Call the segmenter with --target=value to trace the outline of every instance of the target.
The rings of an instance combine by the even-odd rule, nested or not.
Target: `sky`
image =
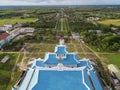
[[[0,0],[0,6],[5,5],[120,5],[120,0]]]

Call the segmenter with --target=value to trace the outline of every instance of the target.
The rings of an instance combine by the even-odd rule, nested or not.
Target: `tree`
[[[115,43],[111,46],[111,50],[116,51],[120,50],[120,44],[116,43]]]

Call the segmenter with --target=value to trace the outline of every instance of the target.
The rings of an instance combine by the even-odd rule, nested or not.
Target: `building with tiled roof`
[[[77,53],[69,53],[67,47],[67,46],[61,44],[56,46],[55,49],[56,50],[52,53],[47,52],[44,59],[35,59],[31,64],[31,65],[23,76],[19,81],[12,89],[13,90],[103,90],[103,88],[101,84],[100,80],[97,75],[96,72],[90,62],[89,59],[79,59]]]
[[[5,32],[5,34],[4,32],[1,36],[0,34],[0,48],[7,42],[11,42],[9,41],[13,38],[9,35],[11,34],[9,34]]]

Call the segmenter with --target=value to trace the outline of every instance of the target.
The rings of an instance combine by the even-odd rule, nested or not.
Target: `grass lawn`
[[[14,24],[18,22],[32,22],[36,20],[36,18],[28,18],[22,19],[19,17],[13,17],[15,18],[4,19],[0,19],[0,26],[3,26],[5,24]]]
[[[2,53],[4,54],[0,54],[0,61],[4,56],[9,55],[11,59],[4,64],[0,63],[0,90],[6,90],[7,87],[9,83],[11,78],[11,74],[12,68],[13,68],[18,56],[18,54],[8,54]]]
[[[109,54],[105,55],[101,55],[106,58],[107,61],[108,59],[107,63],[110,64],[114,64],[118,66],[120,69],[120,54]]]
[[[5,90],[11,90],[11,89],[16,83],[19,78],[22,72],[22,71],[16,71],[16,72],[14,72],[14,79],[13,80],[9,82],[9,84],[8,84],[7,88]],[[3,90],[4,90],[4,89]]]
[[[108,20],[99,21],[99,23],[107,25],[111,25],[110,24],[117,26],[120,26],[120,19],[106,19]]]
[[[18,63],[20,63],[24,55],[24,53],[20,53],[20,57],[19,58]]]
[[[75,49],[73,44],[67,44],[68,50],[68,52],[75,52]]]

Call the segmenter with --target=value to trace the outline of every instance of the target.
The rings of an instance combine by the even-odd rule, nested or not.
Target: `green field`
[[[17,58],[18,54],[7,54],[3,53],[5,54],[0,54],[0,61],[4,56],[9,55],[11,59],[4,64],[1,63],[0,66],[0,90],[6,90],[7,87],[9,83],[11,78],[11,74],[12,68],[13,68]],[[3,83],[3,81],[4,81],[4,82]]]
[[[99,23],[107,25],[111,25],[111,24],[116,26],[120,26],[120,19],[106,19],[108,20],[99,21]]]
[[[18,22],[33,22],[37,19],[35,18],[28,18],[22,19],[19,17],[13,17],[15,18],[4,19],[0,19],[0,26],[3,26],[5,24],[14,24]]]
[[[16,82],[21,72],[22,71],[18,70],[18,68],[15,69],[13,73],[12,70],[16,62],[17,59],[19,63],[23,57],[23,53],[20,54],[20,56],[17,54],[19,53],[0,53],[0,61],[4,56],[9,55],[10,56],[10,60],[5,63],[4,64],[0,63],[0,90],[11,90],[11,88]],[[18,55],[19,57],[18,59]]]
[[[102,56],[106,58],[108,64],[114,64],[118,66],[120,69],[120,54],[106,54],[108,55],[104,55]]]

